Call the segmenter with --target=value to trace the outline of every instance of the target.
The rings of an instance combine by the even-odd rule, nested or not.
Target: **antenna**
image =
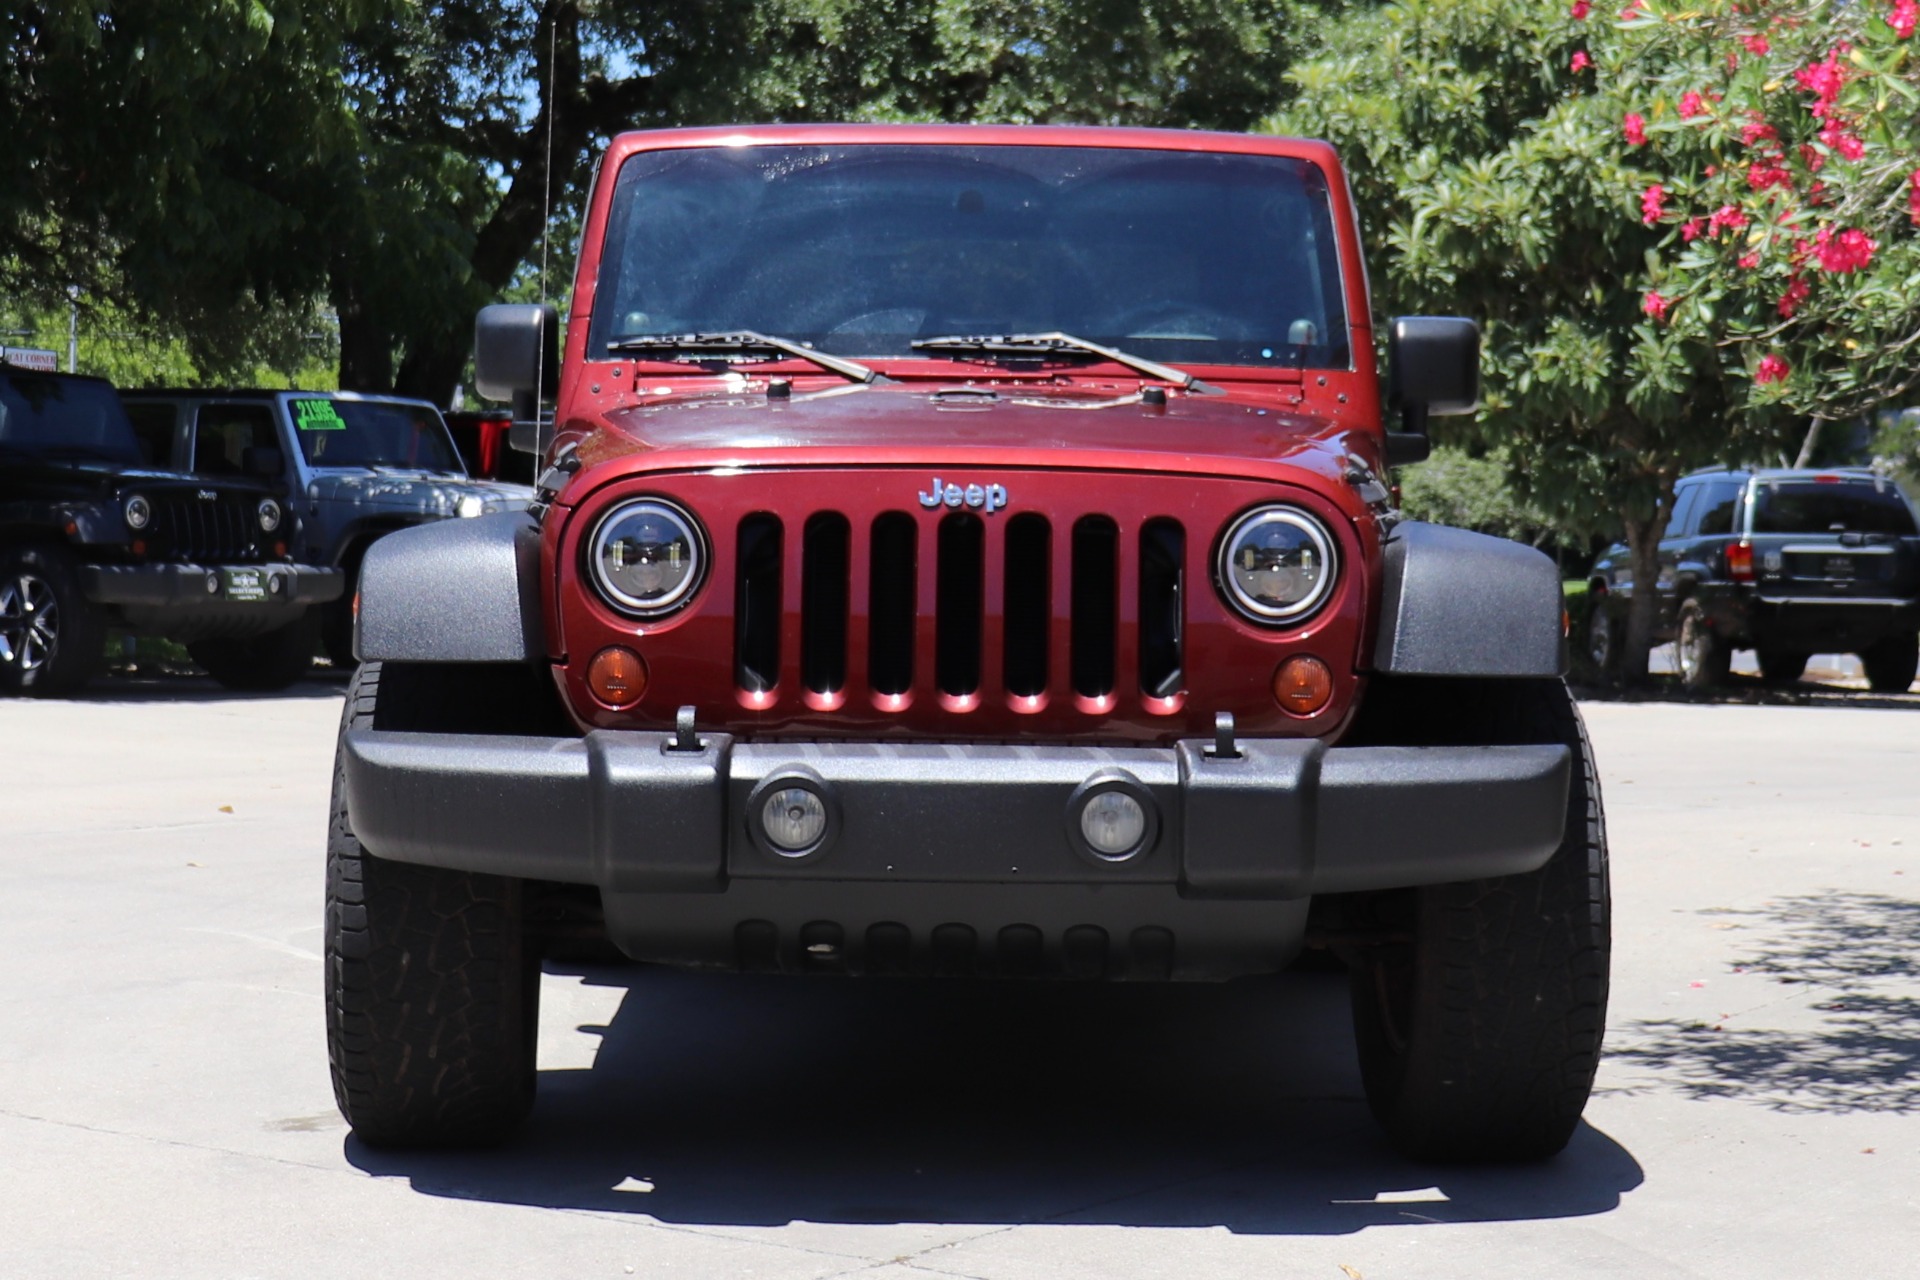
[[[547,293],[552,202],[553,193],[554,113],[557,47],[557,12],[549,18],[549,55],[546,68],[545,103],[546,136],[543,175],[543,211],[539,279],[539,299],[541,322],[544,326],[548,297]],[[544,388],[544,362],[548,344],[542,334],[538,347],[534,396],[534,417],[537,458],[544,459],[548,444],[541,418],[541,404]]]

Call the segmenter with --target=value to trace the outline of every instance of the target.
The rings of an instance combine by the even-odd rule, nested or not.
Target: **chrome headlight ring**
[[[659,498],[639,498],[617,504],[599,518],[586,545],[587,574],[604,601],[619,612],[639,618],[661,617],[683,607],[698,593],[708,569],[709,545],[703,528],[693,516],[678,504]]]
[[[1316,612],[1331,596],[1339,575],[1339,556],[1334,536],[1324,523],[1301,508],[1284,504],[1267,504],[1240,514],[1222,536],[1216,561],[1216,582],[1221,595],[1234,610],[1255,623],[1270,626],[1296,625]]]
[[[152,521],[152,509],[149,501],[144,495],[134,494],[126,499],[123,510],[124,519],[128,527],[136,532],[145,530]]]
[[[263,498],[257,506],[257,515],[260,527],[265,533],[273,533],[280,527],[283,516],[281,505],[274,498]]]

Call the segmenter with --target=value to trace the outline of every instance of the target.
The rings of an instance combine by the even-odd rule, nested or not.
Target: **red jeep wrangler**
[[[327,881],[328,1031],[338,1105],[363,1141],[385,1145],[468,1143],[505,1136],[530,1110],[542,948],[588,930],[644,962],[754,972],[1214,981],[1280,970],[1305,947],[1327,948],[1350,968],[1359,1055],[1370,1105],[1397,1145],[1425,1158],[1540,1158],[1568,1142],[1589,1091],[1601,1042],[1608,971],[1607,867],[1598,782],[1566,687],[1561,589],[1553,563],[1525,546],[1399,519],[1386,468],[1424,455],[1426,418],[1476,407],[1478,330],[1460,318],[1391,321],[1384,409],[1356,214],[1337,157],[1321,142],[1190,132],[948,126],[806,126],[625,134],[612,144],[592,193],[563,355],[550,309],[493,306],[478,319],[476,365],[482,394],[517,401],[518,431],[550,435],[533,510],[422,527],[380,540],[361,570],[357,674],[341,731]]]

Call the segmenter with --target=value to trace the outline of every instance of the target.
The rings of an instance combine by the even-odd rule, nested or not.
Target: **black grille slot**
[[[984,528],[978,516],[955,512],[939,523],[937,544],[936,677],[939,689],[948,695],[961,696],[977,692],[980,681],[984,576]]]
[[[751,692],[766,692],[779,682],[783,526],[777,517],[758,512],[743,519],[738,529],[735,611],[735,661],[737,686]]]
[[[1182,645],[1185,538],[1181,524],[1169,519],[1149,520],[1141,530],[1139,578],[1139,649],[1141,690],[1150,697],[1168,698],[1182,689]]]
[[[916,610],[916,559],[918,527],[914,517],[902,512],[889,512],[876,517],[871,530],[869,612],[869,685],[875,692],[885,695],[905,694],[912,686]]]
[[[818,693],[837,693],[846,683],[850,523],[842,514],[819,513],[808,520],[803,535],[801,664],[803,684]]]
[[[1113,691],[1115,680],[1117,625],[1117,573],[1118,531],[1114,520],[1103,516],[1085,516],[1076,522],[1072,531],[1071,638],[1071,666],[1074,691],[1084,697],[1101,697]]]
[[[1051,525],[1044,516],[1028,513],[1015,516],[1007,526],[1005,543],[1004,660],[1006,691],[1018,697],[1033,697],[1045,691],[1048,678],[1050,618]]]
[[[255,540],[256,506],[254,499],[222,497],[213,501],[190,495],[182,497],[164,497],[153,500],[154,518],[147,538],[157,558],[209,563],[224,561],[254,561],[260,558]]]

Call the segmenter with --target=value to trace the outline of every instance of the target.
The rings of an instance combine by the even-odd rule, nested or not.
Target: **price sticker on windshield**
[[[345,430],[347,425],[331,401],[316,399],[300,399],[292,402],[295,413],[295,424],[300,431]]]

